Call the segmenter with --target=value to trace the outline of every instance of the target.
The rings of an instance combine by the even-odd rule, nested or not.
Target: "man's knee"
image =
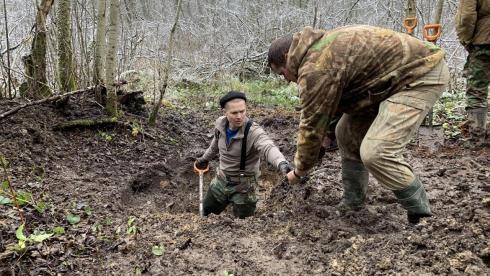
[[[351,126],[350,125],[349,116],[344,115],[340,120],[336,126],[335,133],[337,141],[337,145],[343,158],[358,160],[359,159],[358,155],[359,149],[359,142],[351,135],[352,131],[350,131]]]
[[[369,143],[365,142],[361,143],[360,154],[361,160],[365,166],[369,169],[371,169],[377,166],[381,163],[382,157],[382,145],[383,144],[370,141]]]

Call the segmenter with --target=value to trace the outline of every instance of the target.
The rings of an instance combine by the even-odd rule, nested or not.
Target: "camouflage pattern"
[[[465,74],[467,78],[466,101],[466,109],[486,108],[487,106],[488,89],[490,84],[490,44],[487,45],[475,46],[469,48],[469,55],[465,67]]]
[[[335,140],[336,139],[335,132],[336,125],[337,125],[339,121],[342,116],[342,114],[337,114],[336,116],[331,119],[328,125],[327,130],[325,135],[331,139],[331,140]]]
[[[236,183],[227,181],[221,177],[215,177],[211,182],[210,186],[203,202],[204,215],[209,215],[210,213],[219,214],[231,203],[233,204],[233,212],[236,217],[241,218],[252,216],[255,212],[257,200],[255,193],[256,181],[255,177],[247,178],[243,178],[241,182]]]
[[[441,62],[445,54],[443,50],[431,43],[424,42],[405,34],[398,33],[387,29],[369,26],[348,26],[328,31],[318,30],[307,27],[302,31],[293,35],[293,41],[288,54],[286,68],[298,78],[299,91],[302,107],[295,161],[295,166],[300,170],[309,170],[316,162],[321,143],[331,121],[337,113],[355,114],[362,112],[376,112],[380,102],[403,89],[407,85],[420,78]]]
[[[380,103],[378,112],[374,113],[370,112],[351,114],[344,114],[338,124],[336,130],[337,140],[343,162],[350,161],[361,162],[378,181],[385,188],[396,191],[406,188],[416,178],[411,167],[403,157],[403,150],[416,133],[418,128],[427,114],[444,91],[449,79],[449,72],[446,63],[442,62],[431,71],[399,92]]]
[[[486,0],[460,0],[455,20],[457,34],[460,41],[464,46],[490,44],[490,1]]]

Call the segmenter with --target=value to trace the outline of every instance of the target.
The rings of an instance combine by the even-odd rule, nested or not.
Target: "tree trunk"
[[[94,70],[94,84],[99,84],[104,83],[103,74],[103,58],[105,55],[105,47],[106,17],[106,0],[98,0],[97,19],[97,27],[95,45]]]
[[[72,63],[73,59],[72,48],[71,18],[71,5],[70,0],[59,0],[58,5],[57,23],[58,35],[58,70],[60,86],[62,92],[73,91],[76,86],[74,72]]]
[[[99,86],[104,83],[103,75],[104,71],[103,66],[103,59],[105,56],[105,45],[106,17],[106,0],[98,0],[97,15],[97,25],[95,45],[94,68],[94,78],[93,83],[99,88],[96,88],[95,98],[97,102],[101,103],[102,99],[101,90]]]
[[[120,11],[120,0],[110,0],[110,12],[109,16],[108,37],[106,63],[106,71],[105,78],[107,91],[107,95],[106,110],[110,116],[117,116],[117,100],[115,74],[116,76],[116,62],[118,42],[119,31]]]
[[[150,12],[150,7],[149,9],[150,3],[149,5],[148,0],[141,0],[141,3],[140,1],[142,11],[144,18],[151,20],[150,15],[151,15]]]
[[[34,36],[31,50],[32,66],[32,78],[30,81],[27,93],[27,96],[33,98],[37,99],[46,97],[52,94],[47,84],[46,69],[46,58],[47,38],[46,19],[53,4],[53,0],[43,0],[38,8],[36,18],[36,31]]]
[[[12,92],[11,81],[12,81],[11,76],[10,52],[9,33],[8,25],[8,21],[6,7],[6,2],[7,1],[3,0],[3,8],[4,12],[5,28],[6,41],[7,57],[7,69],[6,67],[7,75],[8,98],[13,98]],[[2,94],[0,90],[0,98],[2,98]],[[7,93],[6,92],[5,97],[7,97]]]

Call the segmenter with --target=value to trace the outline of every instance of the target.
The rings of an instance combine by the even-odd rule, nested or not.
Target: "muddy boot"
[[[424,217],[428,217],[432,216],[429,203],[427,197],[425,190],[418,176],[409,186],[401,190],[393,191],[399,202],[407,211],[407,216],[409,223],[416,224],[420,221],[420,218]]]
[[[485,144],[486,132],[487,108],[476,108],[474,109],[468,109],[467,111],[469,130],[471,137],[470,141],[473,146],[482,146]]]
[[[366,195],[367,191],[369,174],[363,163],[360,161],[342,160],[342,169],[343,197],[342,201],[337,205],[337,209],[342,213],[349,211],[357,211],[361,209],[365,206]]]

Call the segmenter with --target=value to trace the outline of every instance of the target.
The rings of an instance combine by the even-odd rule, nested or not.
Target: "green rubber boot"
[[[487,108],[476,108],[474,109],[467,109],[467,113],[469,124],[469,129],[471,137],[470,140],[473,146],[484,146],[486,139],[486,130],[487,112]]]
[[[432,216],[428,199],[424,188],[418,176],[409,186],[401,190],[393,191],[399,202],[407,211],[407,216],[409,223],[415,224],[419,223],[421,217],[428,217]]]
[[[365,205],[368,183],[369,174],[363,163],[360,161],[342,160],[342,174],[343,194],[343,198],[337,207],[342,214],[348,211],[357,211],[363,208]]]

